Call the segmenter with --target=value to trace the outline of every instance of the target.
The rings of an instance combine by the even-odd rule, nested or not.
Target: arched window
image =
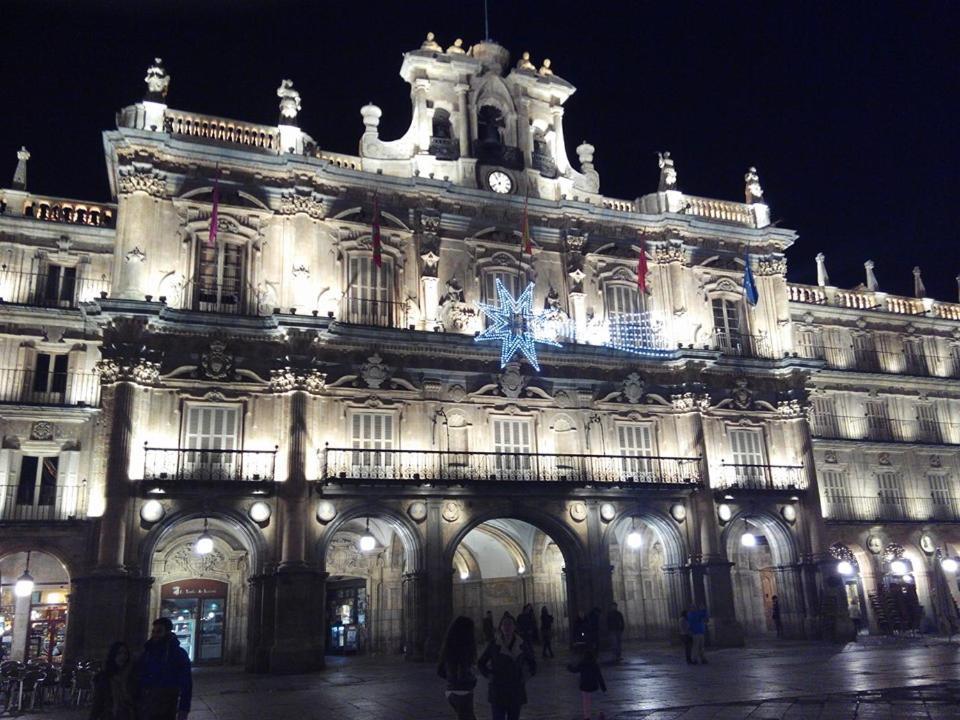
[[[459,158],[459,143],[453,136],[452,126],[449,111],[442,108],[436,108],[432,120],[432,132],[430,143],[429,153],[440,160],[455,160]]]

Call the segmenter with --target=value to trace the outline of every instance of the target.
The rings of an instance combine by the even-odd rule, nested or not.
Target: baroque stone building
[[[453,614],[548,607],[564,637],[578,614],[619,603],[632,638],[670,639],[681,609],[693,601],[710,606],[713,643],[734,644],[772,632],[771,603],[776,594],[788,637],[825,638],[955,625],[957,513],[960,305],[884,294],[868,266],[867,286],[845,291],[830,285],[822,259],[817,287],[787,282],[785,254],[797,233],[772,225],[755,169],[745,175],[745,203],[685,194],[673,157],[661,154],[659,187],[631,201],[603,196],[592,145],[581,143],[571,163],[563,134],[564,103],[575,91],[545,60],[539,67],[491,42],[441,48],[432,35],[403,58],[400,75],[411,87],[412,119],[401,139],[379,137],[380,108],[364,105],[358,156],[329,152],[297,126],[301,97],[284,79],[275,127],[201,115],[168,107],[169,77],[158,59],[147,71],[145,99],[121,110],[103,138],[113,203],[44,197],[27,191],[27,150],[0,202],[0,434],[0,564],[4,642],[13,656],[91,657],[119,637],[139,643],[154,615],[168,615],[195,661],[241,663],[254,672],[317,668],[325,652],[374,652],[431,656]],[[760,299],[754,307],[743,299],[747,263]]]

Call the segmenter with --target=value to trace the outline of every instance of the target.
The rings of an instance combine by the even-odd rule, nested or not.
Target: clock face
[[[506,194],[512,191],[513,182],[510,176],[504,172],[500,171],[494,171],[489,174],[487,178],[487,184],[492,191],[501,194]]]

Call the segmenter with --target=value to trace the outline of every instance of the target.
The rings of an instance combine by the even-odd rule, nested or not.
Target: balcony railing
[[[100,377],[93,373],[61,372],[53,371],[41,372],[31,369],[8,369],[0,369],[0,403],[17,404],[96,407],[99,403],[100,391]]]
[[[405,321],[407,316],[406,304],[393,301],[374,299],[348,294],[341,298],[338,317],[340,322],[361,325],[370,325],[379,327],[398,328],[407,328]]]
[[[744,464],[725,464],[721,467],[721,475],[717,488],[722,489],[733,488],[767,490],[793,490],[804,489],[808,486],[803,466]]]
[[[649,484],[654,485],[698,485],[701,481],[701,458],[518,453],[381,450],[341,448],[325,448],[321,481],[364,480],[430,482],[540,481],[545,482]]]
[[[903,419],[879,417],[826,415],[812,415],[811,431],[815,438],[883,442],[898,442],[943,445],[960,444],[960,425],[932,420],[920,419],[907,420]]]
[[[0,521],[62,521],[86,518],[87,493],[84,485],[64,487],[59,485],[55,486],[37,488],[33,486],[23,487],[19,485],[2,485],[0,489]]]
[[[46,272],[23,272],[14,270],[0,264],[0,302],[41,307],[66,308],[76,308],[80,302],[89,302],[101,297],[101,293],[108,293],[110,289],[110,280],[105,274],[98,277],[87,277],[82,274],[86,269],[81,266],[79,278],[75,268],[53,267]]]
[[[274,481],[277,450],[250,451],[245,450],[160,448],[145,447],[144,480],[158,482],[170,481],[221,482],[270,482]]]
[[[955,498],[854,496],[833,495],[828,497],[823,504],[824,519],[831,520],[876,522],[883,521],[926,522],[931,520],[942,521],[960,521],[960,500]]]
[[[715,348],[726,355],[753,358],[771,358],[772,354],[768,340],[765,336],[726,332],[721,330],[715,330]]]

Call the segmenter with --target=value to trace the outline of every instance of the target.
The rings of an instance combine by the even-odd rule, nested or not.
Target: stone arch
[[[28,571],[34,583],[32,592],[22,597],[10,592],[10,602],[4,624],[5,646],[9,653],[9,660],[41,660],[57,664],[63,659],[67,644],[68,614],[68,596],[73,578],[66,564],[57,553],[38,549],[35,544],[28,543],[28,547],[5,550],[0,555],[0,572],[8,584],[13,586]]]
[[[41,553],[51,556],[62,565],[69,578],[80,577],[85,569],[85,561],[81,553],[76,552],[74,548],[83,549],[86,543],[76,542],[77,538],[69,538],[64,541],[71,543],[71,547],[64,547],[54,538],[18,534],[5,537],[0,542],[0,559],[20,553]]]
[[[679,613],[689,602],[689,583],[685,564],[688,553],[681,528],[672,518],[652,508],[627,509],[608,524],[603,533],[603,558],[609,558],[611,570],[611,594],[626,622],[625,634],[627,638],[648,640],[672,637]],[[641,535],[641,545],[637,548],[630,547],[625,538],[634,530]]]
[[[333,537],[351,521],[365,518],[378,519],[389,524],[401,539],[404,554],[405,572],[410,573],[420,572],[424,565],[424,550],[420,532],[416,524],[404,512],[379,503],[367,502],[339,510],[336,516],[325,527],[316,545],[316,560],[321,570],[325,572],[326,554]]]

